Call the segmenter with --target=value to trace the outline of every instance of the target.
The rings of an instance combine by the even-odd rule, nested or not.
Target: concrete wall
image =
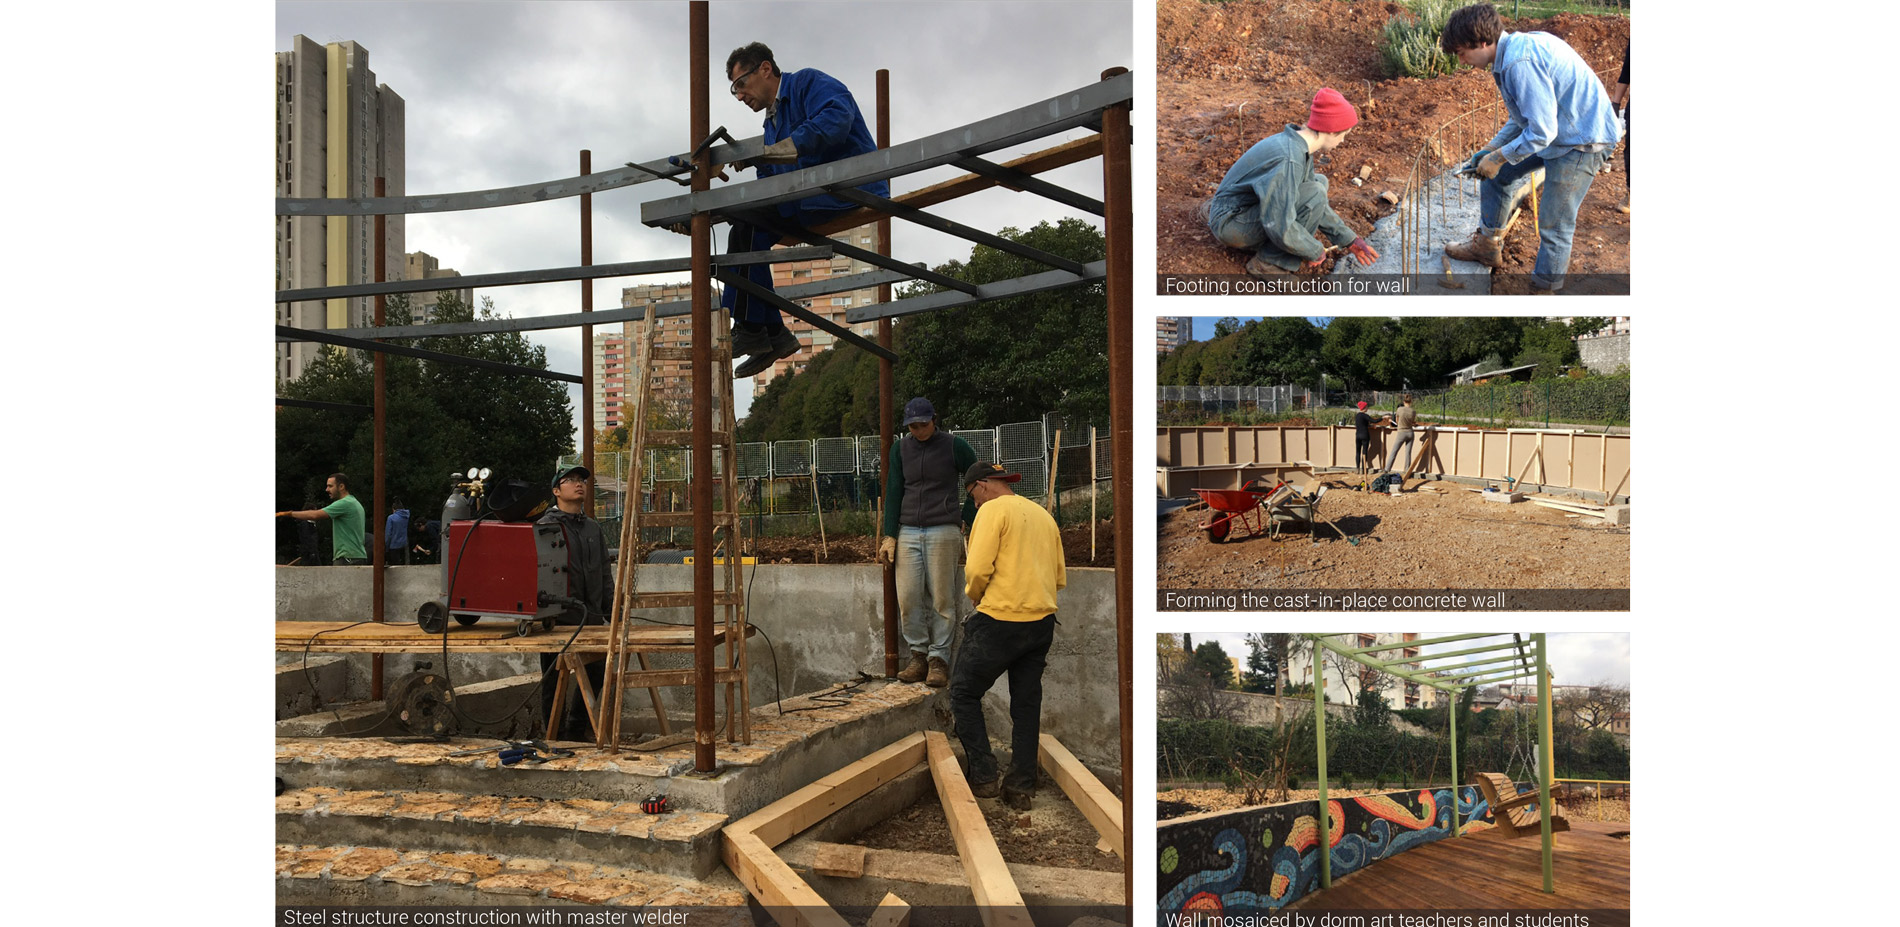
[[[1270,694],[1235,691],[1224,691],[1219,694],[1223,708],[1230,711],[1235,722],[1247,726],[1273,729],[1278,724],[1280,715],[1276,715],[1275,702],[1280,701],[1284,719],[1291,722],[1311,712],[1313,703],[1311,698],[1286,697],[1278,698]],[[1350,723],[1355,716],[1354,705],[1329,700],[1326,704],[1328,723]],[[1432,736],[1430,731],[1392,714],[1389,718],[1392,727],[1403,733],[1424,736]],[[1166,707],[1170,700],[1164,695],[1178,686],[1158,686],[1158,704],[1162,706],[1160,717],[1169,717]]]
[[[856,680],[860,672],[881,677],[884,663],[881,568],[875,565],[805,565],[762,565],[746,574],[750,620],[762,632],[749,641],[751,695],[754,707]],[[1043,731],[1057,737],[1085,763],[1098,769],[1120,769],[1113,570],[1072,567],[1059,601],[1058,627],[1044,679]],[[346,621],[367,619],[371,611],[371,567],[276,567],[276,621]],[[416,608],[439,589],[440,566],[389,567],[385,595],[387,619],[413,623]],[[447,669],[456,685],[539,670],[536,658],[499,655],[454,656]],[[641,591],[687,590],[692,582],[688,565],[641,565],[637,579]],[[984,701],[991,739],[1006,744],[1010,733],[1006,680],[1000,680]],[[629,693],[623,730],[653,730],[651,710],[643,693]],[[682,687],[665,690],[670,716],[691,725],[692,689]],[[440,664],[440,654],[386,656],[385,671],[389,678],[409,673],[416,662]],[[350,698],[366,697],[369,657],[351,655]],[[658,621],[691,622],[690,609],[658,609],[639,612]],[[689,654],[649,656],[652,668],[690,667]],[[279,664],[301,661],[299,653],[279,653]]]
[[[1594,374],[1613,374],[1618,366],[1630,364],[1630,334],[1622,334],[1581,340],[1577,342],[1582,363]]]

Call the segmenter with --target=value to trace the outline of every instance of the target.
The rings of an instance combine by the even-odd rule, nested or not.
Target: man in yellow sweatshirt
[[[957,734],[963,746],[972,790],[978,798],[1002,797],[1013,809],[1029,810],[1035,792],[1042,691],[1041,678],[1053,637],[1058,592],[1067,584],[1060,531],[1045,508],[1013,493],[1010,485],[1022,477],[995,464],[979,462],[966,471],[962,481],[978,508],[969,534],[966,570],[966,594],[975,604],[975,613],[966,619],[950,686],[950,699]],[[1008,674],[1011,725],[1011,765],[1000,782],[982,710],[981,698],[1004,673]]]

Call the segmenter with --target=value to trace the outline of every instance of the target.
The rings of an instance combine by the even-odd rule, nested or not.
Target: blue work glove
[[[1459,173],[1474,173],[1478,165],[1483,158],[1491,153],[1491,151],[1482,149],[1473,153],[1467,161],[1462,163],[1458,170]]]

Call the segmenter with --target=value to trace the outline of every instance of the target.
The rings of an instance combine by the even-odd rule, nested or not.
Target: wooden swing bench
[[[1507,839],[1541,834],[1540,816],[1525,806],[1535,803],[1540,795],[1536,792],[1518,793],[1514,782],[1507,776],[1497,773],[1477,773],[1474,777],[1490,808],[1497,828]],[[1569,822],[1558,811],[1554,803],[1562,793],[1562,786],[1557,786],[1549,791],[1553,806],[1551,810],[1551,833],[1570,830]]]

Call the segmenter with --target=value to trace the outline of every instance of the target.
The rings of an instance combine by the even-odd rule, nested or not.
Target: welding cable
[[[308,660],[314,640],[322,634],[343,631],[372,621],[366,620],[352,623],[339,628],[322,629],[312,633],[306,641],[302,655],[301,670],[311,690],[319,712],[326,707],[319,687],[308,666]],[[327,733],[313,736],[354,736],[366,733],[378,727],[388,720],[394,713],[394,709],[387,709],[381,718],[361,729]],[[329,706],[339,726],[344,724],[338,709],[334,706]]]

